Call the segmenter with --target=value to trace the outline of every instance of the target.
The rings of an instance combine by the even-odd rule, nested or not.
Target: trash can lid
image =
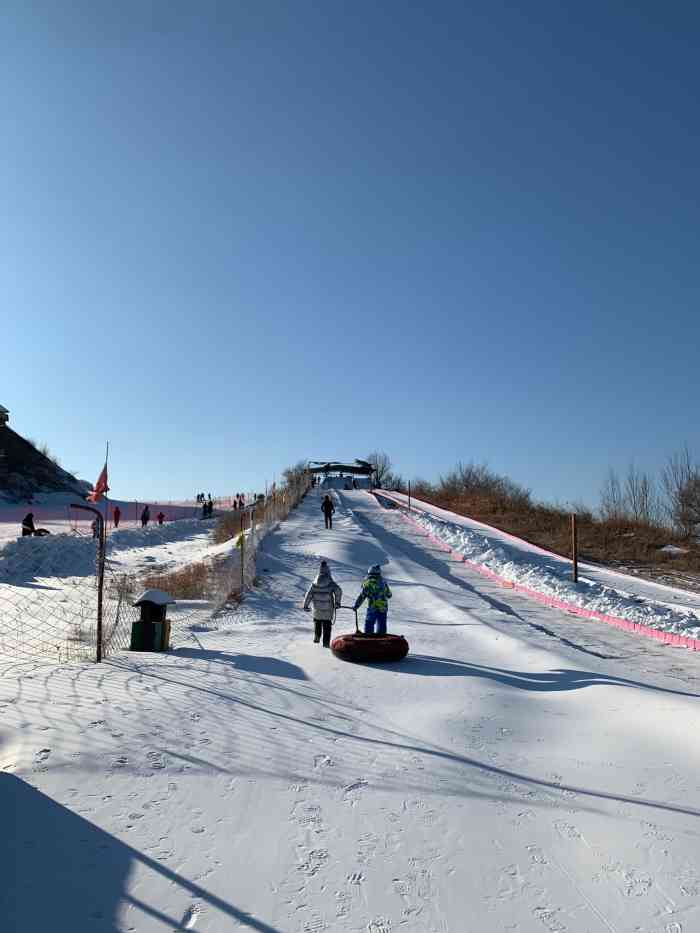
[[[151,604],[162,606],[176,603],[176,600],[167,593],[158,589],[148,589],[142,593],[139,597],[133,604],[134,606],[138,606],[144,603],[153,603]]]

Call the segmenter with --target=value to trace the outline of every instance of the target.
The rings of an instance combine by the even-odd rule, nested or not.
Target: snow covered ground
[[[179,605],[175,650],[166,655],[123,654],[101,665],[5,664],[0,670],[0,860],[2,928],[11,931],[217,931],[412,933],[501,933],[693,933],[700,929],[700,657],[548,609],[484,579],[453,561],[364,492],[336,492],[335,529],[324,532],[316,490],[264,544],[257,568],[263,582],[238,610],[212,616],[204,604]],[[321,556],[327,558],[350,603],[369,564],[380,562],[393,590],[389,627],[410,639],[411,655],[397,666],[350,666],[311,641],[311,623],[299,604]],[[336,632],[351,628],[351,612],[336,622]]]
[[[91,657],[94,653],[97,591],[95,585],[96,543],[90,536],[76,535],[63,531],[44,537],[17,538],[0,545],[0,653],[15,657],[44,655],[62,659]],[[234,545],[232,540],[215,546],[210,535],[217,520],[182,519],[159,526],[151,524],[147,529],[124,527],[112,532],[108,538],[106,566],[108,597],[111,583],[123,575],[137,578],[147,573],[170,571],[196,562],[217,560],[232,555]],[[108,619],[111,606],[109,599],[105,604]]]
[[[693,637],[700,637],[700,594],[645,580],[584,562],[579,562],[579,581],[577,586],[571,581],[571,561],[482,523],[416,500],[412,500],[411,516],[428,531],[471,562],[481,565],[507,580],[525,585],[531,589],[585,608],[659,629]],[[379,492],[384,496],[398,503],[407,505],[407,497],[400,494]]]
[[[89,505],[74,494],[65,492],[37,495],[31,504],[9,503],[0,497],[0,547],[20,536],[22,519],[29,511],[34,513],[35,526],[48,529],[52,534],[67,533],[77,531],[84,536],[90,536],[90,527],[93,516],[70,508],[73,503]],[[140,527],[140,515],[145,503],[128,500],[109,499],[108,504],[108,534],[113,531],[112,519],[113,509],[118,504],[122,514],[121,527]],[[201,506],[169,503],[149,502],[153,525],[157,513],[162,510],[168,522],[173,520],[200,517]],[[97,506],[104,513],[104,501]]]

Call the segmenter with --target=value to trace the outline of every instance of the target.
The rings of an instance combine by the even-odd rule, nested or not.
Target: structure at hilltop
[[[27,440],[9,427],[9,410],[0,404],[0,497],[10,501],[22,501],[31,500],[37,493],[62,491],[74,492],[83,497],[90,486],[62,468],[57,463]]]
[[[367,461],[357,459],[352,463],[345,463],[338,461],[309,461],[308,469],[310,473],[315,474],[349,476],[360,476],[371,477],[374,470],[373,466]]]

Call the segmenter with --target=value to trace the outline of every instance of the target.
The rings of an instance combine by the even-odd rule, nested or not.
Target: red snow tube
[[[331,649],[335,656],[343,660],[355,662],[390,662],[402,660],[409,652],[409,645],[403,635],[366,635],[359,633],[340,635],[331,642]]]

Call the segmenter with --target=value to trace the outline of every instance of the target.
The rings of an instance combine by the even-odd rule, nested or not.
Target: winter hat
[[[380,565],[376,564],[370,567],[368,571],[368,576],[373,577],[381,576],[381,570]]]

